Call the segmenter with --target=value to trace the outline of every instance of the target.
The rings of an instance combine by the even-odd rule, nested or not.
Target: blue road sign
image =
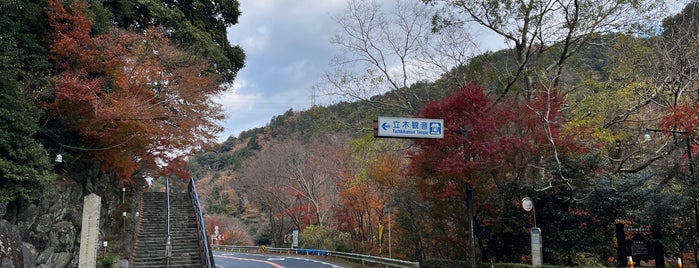
[[[444,119],[409,118],[389,117],[378,117],[378,130],[377,137],[410,138],[418,138],[439,139],[444,138]]]

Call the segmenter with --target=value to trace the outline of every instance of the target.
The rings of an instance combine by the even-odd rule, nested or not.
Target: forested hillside
[[[544,263],[553,264],[614,266],[627,260],[618,260],[616,224],[632,228],[662,228],[662,237],[652,238],[664,245],[666,261],[689,255],[693,263],[694,241],[698,240],[695,165],[697,102],[696,72],[697,52],[696,3],[690,3],[677,15],[655,19],[656,25],[642,19],[654,17],[621,0],[611,5],[584,2],[586,6],[565,6],[564,22],[552,19],[559,9],[506,10],[504,6],[488,9],[490,1],[476,8],[453,1],[426,1],[443,3],[453,17],[446,17],[431,30],[444,31],[463,20],[474,20],[512,42],[512,49],[476,54],[463,64],[445,71],[435,80],[416,79],[409,73],[382,72],[383,65],[370,56],[400,51],[346,50],[349,59],[369,63],[355,76],[341,66],[327,77],[326,91],[347,97],[345,102],[285,113],[273,118],[267,126],[242,132],[239,136],[229,138],[215,150],[201,151],[190,162],[190,170],[206,193],[205,211],[236,222],[227,225],[232,232],[249,234],[224,241],[231,244],[263,243],[286,247],[283,238],[294,230],[301,230],[301,247],[315,247],[420,260],[441,258],[466,261],[470,259],[470,236],[473,231],[476,262],[530,262],[529,230],[535,224],[543,231]],[[443,140],[404,140],[373,137],[373,121],[379,116],[443,118],[447,129]],[[524,196],[534,199],[536,217],[520,207]],[[467,191],[473,190],[473,229],[469,228]],[[371,8],[360,4],[347,10],[351,14],[370,14]],[[368,34],[355,38],[367,38],[365,43],[390,40]],[[354,16],[356,23],[342,24],[349,33],[365,16]],[[392,239],[387,237],[389,218],[391,212]],[[379,95],[365,95],[381,87],[386,89]],[[357,44],[350,40],[334,40],[339,44]],[[418,81],[405,86],[392,81],[410,81]],[[587,13],[594,7],[605,12]],[[646,265],[656,265],[649,257]]]
[[[153,179],[152,189],[158,189],[167,177],[177,189],[194,176],[202,195],[209,232],[218,225],[228,244],[286,246],[284,237],[299,229],[301,247],[355,252],[426,262],[444,259],[456,266],[502,262],[532,263],[529,231],[536,226],[542,230],[543,263],[582,266],[626,266],[625,256],[634,255],[641,266],[660,266],[648,254],[615,244],[641,234],[654,245],[662,244],[666,265],[681,257],[687,266],[695,265],[699,242],[699,187],[696,176],[699,121],[699,51],[698,2],[689,0],[682,9],[660,0],[610,1],[585,0],[543,1],[444,0],[398,1],[388,13],[376,1],[347,1],[346,9],[335,17],[339,30],[330,41],[339,50],[313,90],[340,99],[337,103],[277,115],[265,127],[248,130],[217,144],[224,114],[213,98],[231,86],[245,62],[245,52],[225,37],[242,14],[236,0],[201,1],[197,0],[4,0],[0,2],[0,240],[3,267],[77,267],[84,196],[94,193],[102,197],[99,239],[108,242],[98,266],[109,267],[131,253],[139,192],[149,189],[146,180]],[[444,139],[429,140],[374,138],[373,122],[379,116],[444,118]],[[509,49],[490,51],[483,36],[506,41]],[[526,212],[521,206],[524,196],[533,199],[534,210]]]

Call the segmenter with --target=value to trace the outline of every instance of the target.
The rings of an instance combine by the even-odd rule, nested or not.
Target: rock
[[[17,215],[17,219],[16,221],[19,229],[25,232],[32,229],[32,227],[39,216],[43,214],[38,207],[34,204],[30,204],[29,206],[25,208]],[[26,235],[26,233],[23,233],[22,236]]]
[[[24,267],[27,268],[32,268],[36,266],[36,260],[38,256],[38,253],[35,247],[31,244],[24,242],[22,244],[22,252],[24,263]]]
[[[76,239],[76,230],[72,223],[66,221],[62,221],[55,224],[51,227],[51,231],[49,235],[49,239],[52,246],[56,248],[59,251],[72,250]]]
[[[56,252],[52,254],[51,255],[46,264],[47,266],[52,267],[67,267],[74,255],[69,252]]]
[[[67,252],[58,252],[52,247],[48,248],[39,255],[37,259],[38,267],[48,267],[57,268],[68,267],[67,265],[70,263],[74,256],[74,254]]]
[[[6,258],[8,259],[2,259],[2,261],[0,261],[0,267],[3,268],[13,268],[15,267],[12,259]]]
[[[4,205],[0,204],[0,268],[10,267],[49,268],[77,267],[79,259],[80,235],[82,220],[84,190],[83,184],[72,179],[64,178],[55,181],[49,189],[37,200]],[[123,220],[121,216],[114,217],[112,212],[116,211],[120,212],[121,192],[105,190],[116,184],[116,179],[105,176],[88,179],[94,183],[95,189],[101,189],[104,200],[112,200],[102,205],[99,235],[101,239],[107,235],[115,236],[112,226]],[[124,234],[120,231],[117,233],[123,236],[124,248],[127,254],[132,247],[132,234]],[[95,167],[96,176],[100,175],[99,169]],[[74,176],[86,178],[91,176]]]
[[[52,216],[48,214],[43,214],[45,215],[41,215],[36,223],[35,231],[43,234],[48,233],[51,229],[51,225],[53,222]]]
[[[41,251],[37,258],[37,263],[40,264],[44,264],[48,263],[48,262],[55,250],[53,247],[49,247],[42,251]]]
[[[24,267],[23,256],[21,248],[22,241],[19,232],[18,228],[5,220],[0,220],[0,267],[4,268],[7,267]]]

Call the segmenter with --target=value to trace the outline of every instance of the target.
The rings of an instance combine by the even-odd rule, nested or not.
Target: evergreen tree
[[[0,13],[0,203],[6,203],[19,199],[32,199],[37,198],[51,178],[51,166],[48,152],[33,137],[39,128],[38,121],[39,111],[28,97],[27,91],[29,87],[36,84],[37,78],[32,79],[46,66],[45,58],[41,58],[42,48],[35,35],[41,33],[41,23],[38,23],[41,17],[41,6],[33,2],[11,1],[4,1],[0,6],[4,12]]]

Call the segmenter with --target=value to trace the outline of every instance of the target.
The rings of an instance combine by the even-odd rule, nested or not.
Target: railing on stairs
[[[195,211],[195,214],[197,218],[197,224],[199,228],[200,232],[198,234],[202,249],[202,260],[204,260],[205,264],[203,267],[210,268],[214,267],[214,261],[213,252],[211,251],[206,233],[204,220],[197,191],[195,185],[194,178],[191,178],[189,183],[188,190],[192,200]]]
[[[165,258],[167,261],[167,267],[169,267],[169,263],[172,252],[171,234],[170,229],[171,214],[170,201],[170,199],[169,178],[166,178],[166,191],[167,213],[167,238],[165,248]]]
[[[134,230],[132,236],[133,242],[130,256],[129,257],[129,264],[133,264],[135,259],[136,253],[136,246],[134,245],[138,244],[138,233],[140,232],[142,223],[144,209],[143,208],[144,204],[143,199],[143,194],[146,190],[144,187],[139,193],[138,202],[138,206],[139,206],[136,212],[136,221]]]

